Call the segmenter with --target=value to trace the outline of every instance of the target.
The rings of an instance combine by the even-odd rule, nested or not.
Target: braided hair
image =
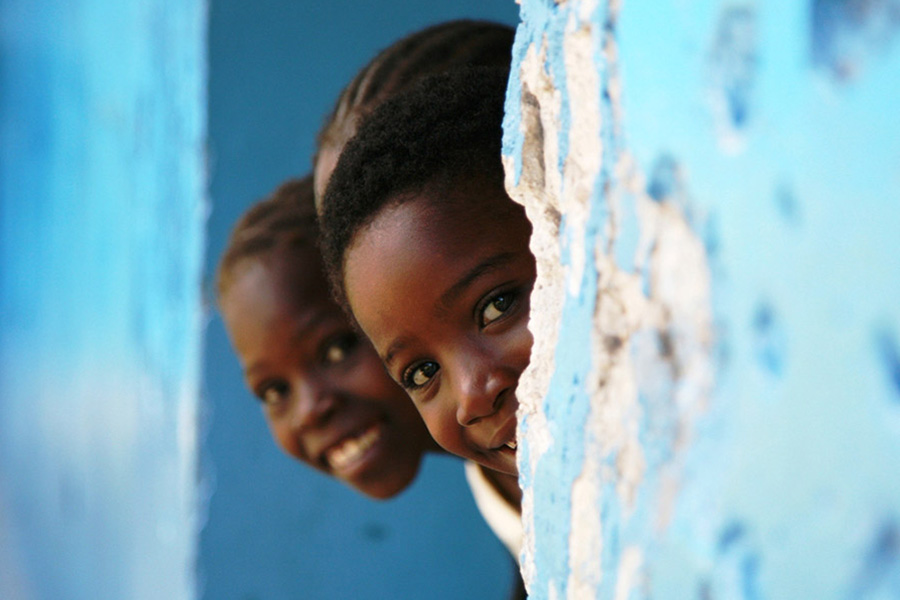
[[[485,189],[496,189],[505,194],[501,147],[503,111],[508,69],[483,67],[454,70],[424,78],[410,90],[385,101],[369,116],[346,146],[328,184],[320,223],[322,255],[337,300],[344,308],[348,308],[343,282],[343,264],[346,252],[358,232],[374,221],[383,210],[414,199],[416,194],[425,192],[438,197],[451,197],[454,190],[474,181]]]
[[[221,299],[234,281],[237,267],[242,261],[267,255],[280,248],[316,248],[318,241],[319,233],[313,195],[312,176],[299,179],[292,179],[285,182],[267,197],[255,204],[243,214],[234,227],[217,269],[216,282],[217,295]]]
[[[492,66],[510,68],[514,30],[509,26],[484,21],[456,20],[430,27],[405,37],[382,51],[356,75],[343,91],[317,138],[317,151],[313,161],[317,207],[321,211],[321,205],[330,172],[347,141],[354,135],[360,122],[386,99],[408,88],[425,76],[467,66]]]

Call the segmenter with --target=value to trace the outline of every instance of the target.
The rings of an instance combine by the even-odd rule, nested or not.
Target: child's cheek
[[[309,464],[309,462],[304,455],[297,439],[286,422],[279,418],[267,415],[267,419],[271,434],[276,444],[284,453],[293,458],[302,462]]]
[[[448,451],[453,452],[453,433],[455,430],[455,417],[451,421],[449,412],[441,407],[437,401],[431,401],[423,405],[416,403],[416,405],[431,435],[438,444]]]

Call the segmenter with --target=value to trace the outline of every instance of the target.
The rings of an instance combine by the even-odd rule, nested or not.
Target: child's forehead
[[[473,224],[487,220],[496,223],[496,219],[513,219],[521,207],[508,197],[502,185],[495,184],[478,175],[468,178],[462,176],[445,181],[441,180],[433,181],[416,191],[398,194],[387,203],[381,213],[387,218],[392,218],[390,214],[384,214],[391,209],[395,216],[402,207],[406,206],[409,214],[438,228],[448,227],[452,223],[443,223],[444,219],[457,220],[453,217],[465,217]]]
[[[501,187],[463,185],[460,189],[435,190],[431,189],[409,194],[387,205],[365,229],[361,230],[351,246],[348,258],[352,260],[353,249],[364,253],[381,252],[395,260],[403,260],[429,250],[437,250],[448,257],[468,253],[502,243],[506,252],[528,251],[529,223],[522,207],[511,200]],[[518,234],[511,236],[497,235],[502,232]]]

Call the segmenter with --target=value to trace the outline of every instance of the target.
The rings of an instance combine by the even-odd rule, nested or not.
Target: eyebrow
[[[402,337],[394,340],[388,348],[384,356],[383,360],[386,366],[390,367],[396,357],[397,354],[403,350],[409,345],[410,341],[407,337]]]
[[[464,274],[439,297],[437,304],[439,308],[445,309],[465,291],[470,285],[481,277],[508,265],[514,260],[516,254],[509,252],[503,252],[489,257],[475,266]],[[410,344],[411,340],[406,337],[399,337],[391,343],[384,355],[384,364],[390,367],[397,354],[403,350]]]
[[[306,317],[290,326],[291,332],[291,342],[296,343],[304,338],[310,330],[317,330],[322,327],[327,322],[327,318],[318,313],[314,313],[306,315]],[[250,365],[244,369],[244,375],[245,379],[251,379],[255,375],[256,371],[265,371],[268,367],[267,361],[259,361]]]
[[[468,271],[455,283],[441,295],[438,302],[438,306],[445,308],[451,304],[474,282],[483,276],[508,265],[514,260],[515,254],[511,252],[505,252],[489,257]]]

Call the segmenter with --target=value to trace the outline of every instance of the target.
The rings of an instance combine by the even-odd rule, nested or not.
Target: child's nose
[[[469,368],[461,368],[457,402],[457,419],[460,425],[468,427],[493,414],[497,411],[502,403],[504,392],[510,388],[512,383],[510,378],[504,369],[483,362],[479,364],[470,364]]]
[[[337,407],[337,398],[335,393],[325,381],[315,378],[303,378],[297,380],[294,386],[296,396],[292,413],[291,426],[297,432],[322,425],[331,415]]]

